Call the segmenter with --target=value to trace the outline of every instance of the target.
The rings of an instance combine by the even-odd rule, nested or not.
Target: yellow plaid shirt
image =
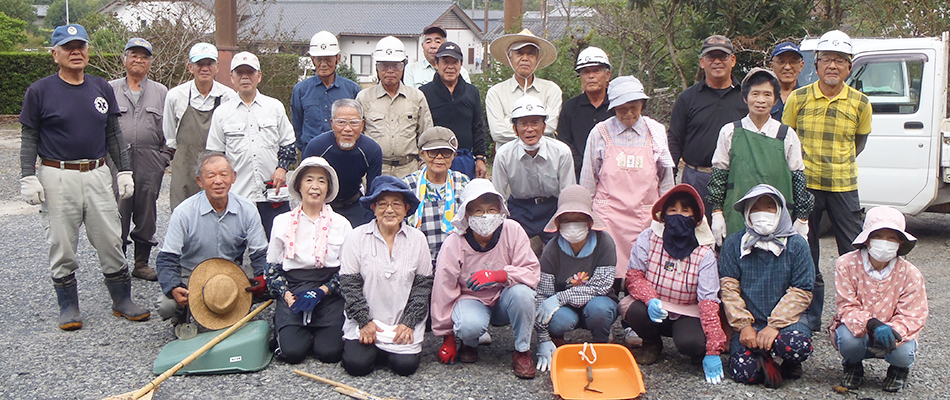
[[[794,91],[786,101],[782,122],[796,130],[801,141],[808,189],[836,192],[843,192],[857,190],[857,176],[855,135],[868,135],[871,130],[872,107],[867,97],[862,93],[846,85],[836,97],[829,98],[822,93],[817,82]]]

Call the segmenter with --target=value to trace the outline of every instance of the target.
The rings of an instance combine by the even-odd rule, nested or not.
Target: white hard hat
[[[407,58],[405,51],[405,47],[401,40],[393,36],[387,36],[379,40],[373,53],[373,60],[376,62],[398,62],[405,61]]]
[[[309,55],[314,57],[325,56],[334,56],[340,53],[338,40],[335,35],[327,31],[322,31],[317,33],[311,38],[309,48]]]
[[[586,67],[598,65],[603,65],[610,70],[611,66],[607,54],[601,49],[597,47],[588,47],[579,53],[575,67],[575,71],[579,71]]]
[[[547,115],[545,107],[541,100],[533,96],[526,95],[516,100],[513,106],[510,119],[512,124],[514,124],[516,119],[528,116],[542,116],[546,122],[548,116]]]
[[[852,43],[849,35],[839,30],[834,30],[826,33],[820,37],[815,50],[819,52],[828,51],[838,52],[848,55],[853,55]]]

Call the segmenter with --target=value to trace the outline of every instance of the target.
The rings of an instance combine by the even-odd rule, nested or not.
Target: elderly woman
[[[452,229],[451,222],[456,212],[462,190],[470,180],[465,174],[450,169],[458,147],[458,140],[450,129],[443,127],[430,127],[417,139],[421,157],[425,163],[422,169],[402,178],[420,201],[420,205],[410,212],[407,221],[409,225],[421,230],[426,235],[431,256],[434,264],[442,244]]]
[[[352,229],[347,219],[333,211],[328,205],[336,196],[339,187],[336,172],[322,157],[305,158],[288,177],[290,194],[302,203],[291,211],[277,216],[274,221],[273,235],[268,247],[265,279],[272,294],[278,299],[274,316],[275,335],[278,343],[277,355],[290,363],[301,363],[311,351],[324,363],[340,362],[343,350],[343,342],[340,334],[343,324],[343,300],[339,293],[338,273],[340,269],[339,253],[344,237]]]
[[[541,256],[541,277],[537,289],[536,302],[538,306],[536,325],[539,340],[537,369],[542,372],[549,369],[555,347],[565,343],[564,334],[580,326],[589,329],[595,343],[609,343],[611,326],[617,316],[617,298],[612,289],[615,274],[616,254],[614,243],[609,234],[603,231],[603,224],[591,211],[592,195],[580,185],[571,185],[564,189],[558,197],[558,209],[544,230],[549,231],[558,235],[546,245]]]
[[[343,328],[343,367],[349,375],[362,376],[372,372],[378,355],[384,356],[391,370],[398,375],[407,376],[415,372],[420,364],[422,345],[432,285],[432,266],[425,234],[403,222],[408,212],[418,207],[419,201],[404,182],[392,176],[381,176],[374,179],[370,193],[360,199],[361,205],[375,213],[375,220],[356,228],[348,234],[341,251],[342,266],[340,273],[341,290],[345,299],[345,322]]]
[[[906,382],[917,351],[917,337],[925,325],[929,312],[924,280],[919,270],[903,258],[915,245],[917,239],[905,231],[905,221],[902,213],[890,207],[877,207],[868,211],[863,230],[852,243],[859,249],[841,256],[837,261],[835,279],[837,312],[831,323],[832,342],[843,357],[844,375],[841,385],[856,390],[862,383],[864,376],[863,360],[867,358],[883,358],[890,364],[884,380],[883,391],[898,392]]]
[[[793,228],[785,200],[779,190],[767,184],[761,184],[752,188],[734,205],[734,209],[743,214],[746,228],[727,237],[723,244],[718,261],[722,297],[726,318],[737,334],[732,336],[730,363],[733,379],[739,383],[756,384],[764,381],[766,387],[779,388],[784,379],[799,379],[802,374],[801,364],[812,353],[811,330],[802,317],[813,297],[814,267],[807,241]],[[776,365],[774,358],[783,359],[781,366]]]
[[[471,181],[462,193],[460,211],[453,220],[454,231],[445,241],[438,257],[431,302],[433,334],[444,338],[438,357],[444,363],[454,363],[457,354],[460,361],[470,363],[478,361],[477,345],[479,337],[486,332],[489,324],[496,326],[512,324],[515,350],[512,362],[515,375],[528,380],[535,376],[535,367],[529,354],[533,321],[535,317],[534,292],[540,277],[540,266],[537,258],[531,249],[527,235],[519,223],[505,218],[508,212],[501,194],[496,191],[491,182],[485,179],[476,179]],[[461,349],[456,348],[456,335],[462,341]]]

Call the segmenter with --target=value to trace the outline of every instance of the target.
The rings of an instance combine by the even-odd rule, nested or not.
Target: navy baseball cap
[[[56,47],[75,40],[79,40],[88,43],[88,36],[84,27],[78,24],[69,24],[71,25],[60,26],[56,27],[52,33],[51,43]]]
[[[457,59],[457,60],[462,61],[463,57],[462,52],[457,44],[450,42],[446,42],[441,45],[436,54],[436,57],[439,58],[447,56]]]
[[[126,43],[124,50],[128,50],[132,48],[139,47],[145,49],[149,55],[152,55],[152,46],[147,40],[140,38],[132,38]]]
[[[802,56],[799,46],[798,46],[791,42],[784,42],[775,46],[771,54],[771,57],[775,57],[778,55],[788,52],[794,52],[801,56]]]

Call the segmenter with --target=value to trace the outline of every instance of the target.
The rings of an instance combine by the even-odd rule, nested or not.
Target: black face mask
[[[663,249],[676,259],[685,259],[699,245],[695,235],[695,229],[697,225],[693,218],[681,215],[665,215],[665,226],[663,234]]]

